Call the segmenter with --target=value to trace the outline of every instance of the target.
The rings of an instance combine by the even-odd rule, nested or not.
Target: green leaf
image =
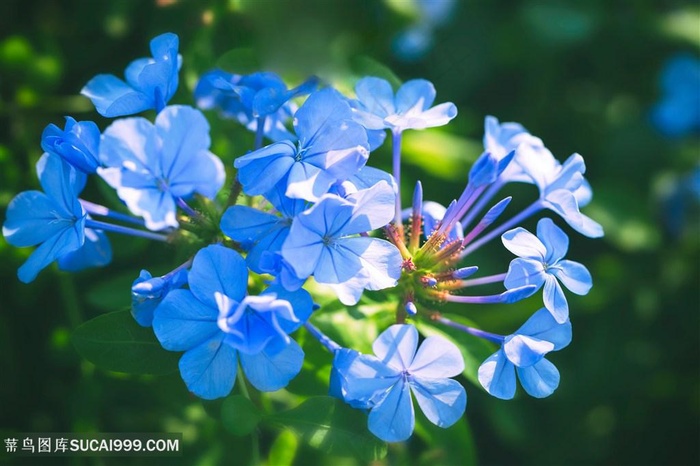
[[[234,435],[241,436],[247,435],[253,432],[262,418],[262,416],[251,400],[240,395],[233,395],[226,398],[223,403],[221,409],[221,413],[222,423],[225,428]]]
[[[239,74],[248,74],[260,71],[261,65],[256,52],[250,48],[236,48],[225,53],[216,61],[216,68],[219,68],[227,72]]]
[[[72,342],[80,355],[98,367],[105,370],[135,374],[145,374],[162,375],[172,373],[178,370],[179,353],[175,353],[164,350],[154,335],[152,329],[139,326],[134,320],[129,311],[119,311],[102,315],[86,322],[75,329],[72,336]]]
[[[374,461],[386,456],[387,448],[386,444],[369,432],[366,426],[367,418],[365,414],[348,406],[340,400],[330,397],[314,397],[308,399],[296,408],[276,414],[267,418],[269,422],[290,428],[311,446],[329,454],[358,457],[366,461]]]
[[[455,424],[447,428],[441,428],[430,422],[420,410],[416,410],[416,421],[415,434],[423,440],[427,445],[416,462],[419,465],[431,466],[437,464],[470,466],[477,464],[474,440],[466,418],[462,418]]]
[[[94,307],[104,311],[110,311],[123,310],[131,307],[131,288],[133,281],[139,276],[133,272],[118,274],[112,278],[100,282],[90,288],[86,294],[86,298],[89,304]]]
[[[271,466],[292,466],[298,446],[298,440],[291,430],[284,429],[275,440],[270,448],[270,451],[267,463]]]
[[[353,57],[350,63],[351,71],[355,74],[362,77],[367,76],[372,76],[381,78],[387,80],[395,90],[402,85],[401,79],[389,68],[385,65],[365,55]]]
[[[479,366],[492,354],[496,351],[495,346],[487,341],[453,328],[434,323],[430,321],[416,320],[414,323],[420,332],[426,336],[437,335],[446,338],[454,343],[459,349],[464,359],[465,368],[463,373],[468,380],[477,386],[481,387],[477,375]],[[461,316],[455,315],[443,314],[444,317],[461,324],[473,327],[477,327],[473,322]]]
[[[427,130],[423,131],[406,132],[402,137],[402,160],[421,169],[434,176],[449,180],[460,180],[464,178],[467,168],[476,160],[483,150],[480,142],[453,135],[441,130]],[[441,163],[434,163],[437,159]]]

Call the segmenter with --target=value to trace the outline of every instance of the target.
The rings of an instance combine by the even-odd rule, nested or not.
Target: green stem
[[[251,443],[252,451],[251,466],[257,466],[261,464],[260,456],[259,437],[259,433],[257,428],[251,432]],[[241,394],[243,396],[249,400],[251,400],[249,392],[247,388],[245,379],[243,376],[243,372],[241,367],[239,365],[237,373],[238,383]]]

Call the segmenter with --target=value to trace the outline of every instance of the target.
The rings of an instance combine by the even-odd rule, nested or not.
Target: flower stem
[[[392,131],[392,156],[393,174],[398,190],[395,205],[396,206],[394,223],[401,234],[403,234],[402,221],[401,196],[401,183],[400,179],[401,163],[401,147],[402,135],[401,131]]]
[[[311,335],[319,341],[329,352],[334,353],[342,347],[337,343],[324,334],[316,327],[308,321],[304,323],[304,326]]]
[[[443,317],[436,313],[432,317],[432,319],[441,323],[445,325],[465,332],[477,337],[482,338],[500,345],[504,341],[504,336],[487,332],[455,322]]]
[[[260,459],[259,436],[257,428],[251,432],[251,444],[252,452],[251,465],[256,466],[260,465]],[[238,385],[242,396],[251,401],[251,397],[247,388],[245,379],[243,376],[243,371],[241,366],[239,365],[237,373]]]
[[[476,286],[486,284],[501,282],[503,282],[507,274],[503,272],[502,274],[498,274],[467,280],[463,280],[461,283],[462,287]]]
[[[93,203],[79,198],[81,204],[89,214],[97,216],[105,217],[120,221],[126,222],[141,226],[145,225],[143,219],[120,213],[98,204]]]
[[[85,226],[88,228],[113,232],[122,234],[150,239],[163,242],[168,242],[169,240],[168,236],[161,234],[131,228],[98,221],[90,219],[86,219]]]

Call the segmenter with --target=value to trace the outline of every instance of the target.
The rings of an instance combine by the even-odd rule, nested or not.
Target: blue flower
[[[389,82],[383,79],[374,77],[366,77],[357,82],[355,89],[357,100],[351,102],[357,119],[367,130],[376,130],[391,129],[395,134],[407,129],[422,129],[445,125],[457,115],[457,109],[453,103],[445,103],[432,107],[436,94],[434,86],[428,81],[420,79],[407,81],[398,90],[395,95]]]
[[[222,217],[220,225],[223,233],[239,243],[247,252],[246,261],[250,269],[258,273],[264,273],[260,266],[262,254],[279,252],[289,233],[293,219],[297,215],[304,211],[307,206],[307,201],[287,198],[282,187],[278,185],[266,194],[271,205],[279,215],[242,205],[235,205],[228,208]]]
[[[418,349],[418,333],[413,325],[396,325],[390,327],[379,336],[372,346],[376,356],[363,355],[353,351],[339,349],[334,360],[334,380],[331,393],[338,394],[353,407],[370,410],[368,421],[369,430],[380,439],[390,442],[405,441],[412,434],[415,422],[413,396],[430,422],[444,428],[451,426],[461,418],[466,407],[467,397],[464,389],[457,381],[449,379],[463,372],[464,364],[461,354],[456,346],[447,340],[434,336],[426,338]]]
[[[163,276],[154,277],[146,270],[141,270],[138,278],[133,282],[131,290],[132,297],[131,302],[131,311],[132,315],[139,325],[146,327],[152,326],[154,311],[171,290],[183,287],[187,282],[187,269],[175,269],[177,270]]]
[[[185,106],[169,106],[159,113],[154,124],[141,117],[121,119],[114,122],[105,130],[100,147],[100,160],[106,168],[99,168],[98,173],[111,185],[133,213],[144,217],[146,227],[155,230],[178,226],[176,218],[176,202],[178,198],[187,198],[196,193],[212,199],[225,182],[225,171],[222,162],[208,150],[210,145],[209,126],[201,111]]]
[[[75,168],[87,174],[95,173],[97,168],[100,164],[98,158],[99,151],[100,133],[99,129],[95,123],[90,121],[78,122],[70,117],[66,117],[65,129],[61,130],[58,126],[51,124],[46,127],[42,134],[41,146],[44,151],[53,153],[58,155]]]
[[[392,219],[395,194],[386,182],[380,182],[372,188],[359,191],[344,198],[330,194],[323,196],[317,204],[294,219],[288,236],[282,247],[282,256],[293,269],[299,278],[305,278],[313,274],[317,282],[330,285],[336,292],[341,302],[350,305],[357,303],[364,289],[377,290],[394,286],[401,274],[402,257],[395,246],[382,239],[358,235],[386,225]]]
[[[93,267],[100,267],[108,265],[112,259],[112,248],[108,237],[103,231],[89,228],[84,228],[84,242],[82,246],[76,250],[59,257],[57,262],[59,269],[71,272],[75,272]],[[91,219],[88,214],[87,219]]]
[[[570,322],[557,323],[546,309],[542,308],[533,315],[514,334],[504,337],[501,348],[487,359],[479,368],[478,377],[481,384],[491,395],[501,399],[513,399],[516,389],[516,373],[524,390],[533,397],[542,398],[551,395],[559,385],[560,375],[555,366],[543,356],[550,352],[562,349],[570,343],[572,335]]]
[[[489,153],[499,161],[503,159],[511,152],[515,151],[514,159],[500,175],[500,179],[505,182],[518,182],[533,183],[532,178],[527,174],[519,163],[520,158],[530,158],[537,159],[538,163],[550,166],[556,163],[554,156],[545,148],[541,139],[530,134],[521,124],[514,122],[499,123],[498,119],[492,116],[485,117],[483,144],[485,151]]]
[[[680,137],[700,129],[700,59],[688,54],[679,54],[668,60],[664,66],[661,76],[661,83],[662,97],[660,101],[652,110],[652,120],[656,127],[667,136]]]
[[[568,305],[559,281],[575,294],[586,295],[592,287],[592,278],[586,267],[577,262],[563,259],[567,252],[569,243],[567,235],[548,218],[543,218],[537,224],[537,237],[520,227],[508,231],[502,235],[502,242],[507,249],[520,257],[511,261],[504,283],[508,290],[534,284],[537,288],[533,292],[544,286],[544,304],[557,322],[564,323],[568,318],[569,312]]]
[[[238,176],[245,192],[250,195],[264,194],[271,191],[279,182],[285,187],[285,196],[316,202],[336,182],[350,178],[364,166],[369,156],[366,131],[362,126],[352,121],[352,115],[349,105],[337,92],[331,89],[324,89],[311,95],[295,114],[294,127],[299,140],[297,147],[290,141],[275,143],[237,158],[233,165],[239,170]]]
[[[198,106],[203,109],[219,108],[223,116],[235,119],[252,131],[257,131],[259,120],[264,118],[264,134],[274,141],[295,138],[287,129],[284,124],[293,115],[296,108],[289,100],[312,92],[318,84],[317,78],[311,78],[294,89],[288,90],[283,80],[276,74],[269,72],[261,72],[248,75],[237,75],[218,70],[214,70],[202,75],[195,89],[194,95]]]
[[[178,74],[181,64],[181,58],[178,54],[179,40],[177,35],[170,33],[165,33],[151,40],[150,47],[153,58],[142,58],[135,60],[129,64],[125,71],[126,82],[110,74],[100,74],[91,79],[80,92],[90,99],[100,114],[106,117],[115,117],[135,114],[146,110],[155,109],[159,113],[176,92],[178,85]]]
[[[188,278],[189,289],[171,290],[154,312],[153,323],[154,332],[164,348],[171,351],[184,351],[179,364],[181,375],[190,391],[206,400],[227,396],[234,385],[239,360],[248,379],[258,390],[273,391],[282,388],[300,371],[303,360],[303,352],[297,343],[286,335],[297,329],[311,314],[313,303],[309,294],[304,290],[289,292],[280,287],[270,287],[259,296],[246,296],[248,274],[244,259],[236,252],[219,245],[211,245],[196,253]]]
[[[9,203],[2,231],[7,242],[13,246],[22,247],[40,245],[18,270],[18,278],[25,283],[33,281],[39,272],[53,261],[79,249],[85,241],[85,222],[87,216],[77,197],[84,186],[85,176],[66,163],[57,155],[45,153],[36,164],[37,176],[44,191],[26,191],[19,194]]]

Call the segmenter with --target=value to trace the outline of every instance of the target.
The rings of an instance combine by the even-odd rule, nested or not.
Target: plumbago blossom
[[[226,164],[238,172],[227,181],[224,162],[210,151],[210,126],[201,110],[182,105],[167,105],[177,90],[180,61],[177,35],[167,33],[151,41],[152,58],[137,59],[126,68],[126,82],[111,75],[97,75],[83,90],[103,116],[120,117],[154,109],[156,115],[117,118],[101,130],[95,123],[67,118],[63,129],[51,123],[42,134],[41,146],[46,152],[36,166],[42,190],[19,193],[9,204],[2,232],[9,243],[19,247],[38,246],[18,272],[20,281],[30,282],[54,260],[61,269],[74,271],[107,264],[112,257],[106,233],[122,234],[171,244],[163,253],[180,257],[180,265],[160,276],[143,269],[134,275],[130,324],[150,328],[163,349],[180,353],[179,370],[187,390],[204,399],[227,397],[234,389],[248,397],[247,383],[262,392],[284,389],[305,366],[303,345],[318,343],[329,352],[325,364],[330,367],[329,394],[367,414],[367,429],[381,440],[395,442],[409,440],[415,428],[415,403],[431,423],[444,428],[460,422],[467,404],[462,354],[471,352],[469,338],[483,338],[495,351],[473,375],[488,393],[507,400],[516,394],[516,375],[527,394],[537,397],[549,396],[559,385],[560,373],[544,356],[570,344],[569,308],[561,285],[577,294],[587,294],[593,281],[584,265],[567,259],[568,234],[548,217],[538,221],[536,236],[520,225],[538,213],[553,212],[578,233],[594,238],[604,235],[600,225],[580,211],[593,197],[582,156],[575,154],[560,163],[539,139],[517,123],[501,123],[491,115],[485,118],[484,152],[465,175],[465,187],[447,207],[425,199],[420,180],[410,197],[400,191],[402,133],[445,125],[458,114],[453,103],[434,104],[437,92],[428,80],[409,80],[396,90],[380,77],[364,77],[357,82],[354,96],[346,96],[314,77],[294,88],[269,71],[239,76],[218,69],[203,75],[194,93],[198,106],[237,120],[255,135],[254,147]],[[527,299],[542,287],[544,306],[511,335],[499,335],[452,320],[433,309],[444,304],[454,313],[470,314],[473,305],[508,304]],[[362,305],[385,317],[365,320],[366,334],[379,335],[372,346],[373,356],[350,339],[331,340],[334,319],[323,315],[344,312],[359,320]],[[518,258],[500,265],[502,272],[480,276],[470,254],[497,238]],[[97,176],[113,188],[123,204],[113,209],[79,197],[86,183]],[[534,184],[540,195],[520,213],[511,213],[511,196],[500,193],[511,182]],[[392,174],[368,165],[390,130]],[[460,330],[449,339],[438,335],[442,327]],[[342,303],[341,311],[328,300],[328,291]],[[323,373],[316,360],[307,369]],[[394,318],[395,325],[378,326]]]

